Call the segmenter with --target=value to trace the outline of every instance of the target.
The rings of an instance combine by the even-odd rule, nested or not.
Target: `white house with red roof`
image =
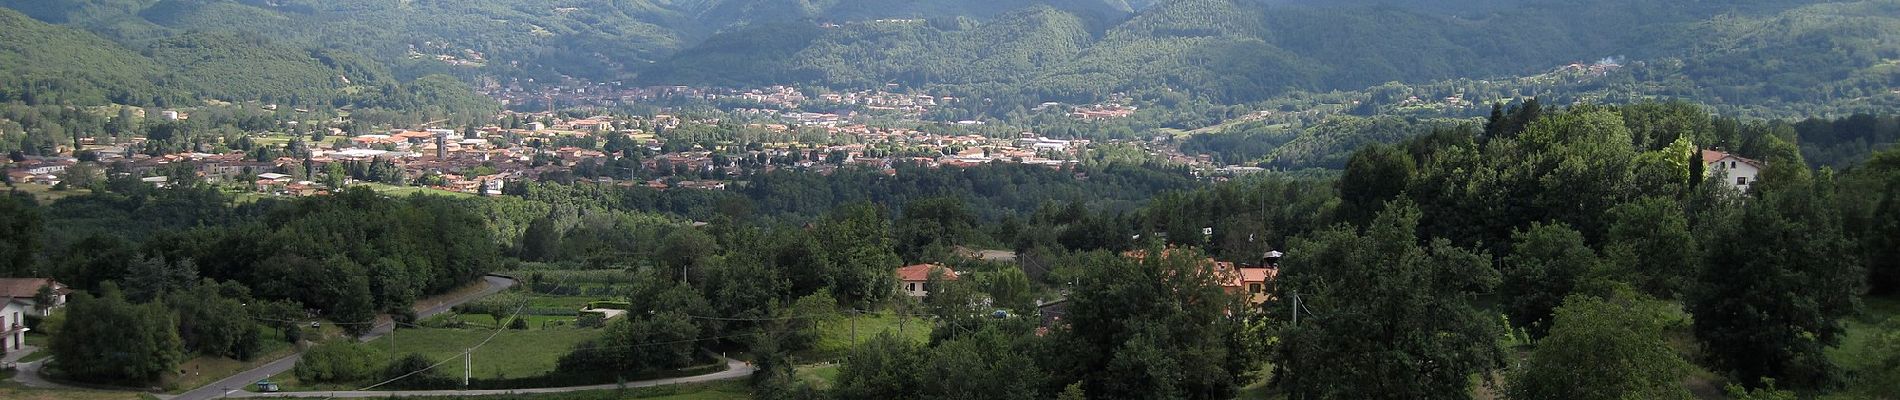
[[[0,278],[0,300],[11,299],[24,303],[30,313],[40,316],[44,316],[65,305],[67,297],[72,290],[65,285],[49,278]],[[50,299],[52,303],[42,306],[37,303],[36,298],[42,288],[50,289],[51,293]]]
[[[959,279],[958,273],[948,267],[936,264],[918,264],[895,269],[898,279],[898,290],[911,297],[923,297],[928,295],[927,283],[931,275],[940,272],[944,281],[954,281]]]
[[[1721,171],[1731,185],[1741,191],[1746,191],[1752,184],[1756,183],[1761,172],[1766,167],[1763,163],[1722,151],[1705,149],[1701,152],[1701,157],[1705,165],[1705,173],[1711,176]]]

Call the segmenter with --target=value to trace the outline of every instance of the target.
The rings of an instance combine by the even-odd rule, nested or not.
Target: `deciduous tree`
[[[1681,382],[1693,368],[1668,345],[1671,329],[1686,328],[1687,321],[1665,303],[1630,294],[1608,300],[1589,295],[1571,295],[1556,312],[1548,337],[1540,341],[1528,359],[1511,371],[1506,391],[1511,399],[1567,399],[1590,400],[1654,399],[1688,399],[1692,396]]]
[[[1473,377],[1499,367],[1503,358],[1496,317],[1473,306],[1471,298],[1497,285],[1499,277],[1485,256],[1454,247],[1442,239],[1423,246],[1415,235],[1419,211],[1403,199],[1390,204],[1362,233],[1343,225],[1293,241],[1279,277],[1278,296],[1284,299],[1272,314],[1286,316],[1274,362],[1283,372],[1282,383],[1292,399],[1467,399]],[[1297,326],[1289,321],[1296,311],[1300,315]],[[1296,310],[1289,302],[1296,298],[1302,303]]]

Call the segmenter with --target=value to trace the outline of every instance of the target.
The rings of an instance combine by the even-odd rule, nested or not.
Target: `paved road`
[[[299,352],[256,368],[240,373],[176,396],[159,396],[171,400],[205,400],[223,397],[227,395],[236,396],[247,386],[260,380],[288,371],[293,368],[303,353]],[[483,278],[488,287],[480,292],[417,312],[418,318],[424,318],[448,311],[452,307],[502,291],[516,284],[515,280],[491,275]],[[387,334],[394,329],[393,323],[383,323],[375,327],[359,340],[366,342]]]
[[[435,390],[413,391],[348,391],[326,392],[285,392],[271,393],[231,392],[228,397],[237,398],[316,398],[377,398],[400,397],[441,396],[462,396],[541,393],[553,393],[596,390],[609,390],[623,387],[620,383],[595,385],[547,388],[485,390]],[[728,368],[724,371],[709,374],[685,377],[626,382],[624,386],[629,388],[716,381],[742,378],[752,375],[757,369],[749,363],[720,356],[726,362]]]

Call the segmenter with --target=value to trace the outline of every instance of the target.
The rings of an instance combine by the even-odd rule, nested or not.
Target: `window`
[[[907,290],[910,291],[915,291],[917,290],[916,283],[912,282],[914,283],[907,283]]]
[[[1736,184],[1741,186],[1745,186],[1748,185],[1748,178],[1746,177],[1737,177]]]
[[[1261,293],[1263,290],[1263,284],[1253,283],[1255,284],[1249,284],[1249,289],[1250,293]]]

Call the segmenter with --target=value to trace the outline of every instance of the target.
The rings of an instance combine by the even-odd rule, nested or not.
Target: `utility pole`
[[[472,373],[472,361],[471,356],[473,348],[469,349],[465,349],[464,356],[465,363],[464,368],[464,379],[462,383],[463,389],[467,389],[469,386],[470,377]]]
[[[1297,327],[1299,318],[1300,308],[1300,299],[1296,290],[1292,295],[1293,306],[1292,307],[1293,314],[1292,318],[1293,326]]]

